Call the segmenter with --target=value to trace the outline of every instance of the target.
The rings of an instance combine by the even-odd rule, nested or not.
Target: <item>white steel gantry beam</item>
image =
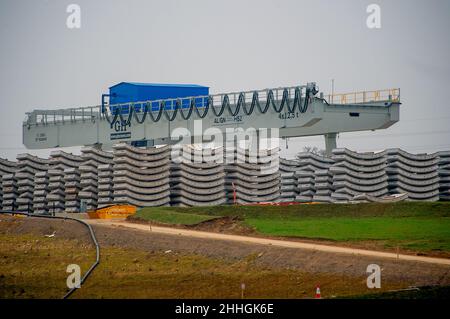
[[[29,149],[38,149],[99,144],[107,148],[119,142],[150,141],[149,145],[164,144],[171,144],[173,132],[188,131],[193,139],[200,141],[211,138],[210,129],[224,133],[230,129],[279,129],[279,138],[324,135],[328,153],[336,146],[336,133],[385,129],[399,121],[400,91],[396,89],[335,95],[326,97],[322,94],[317,96],[317,90],[314,83],[310,83],[306,86],[271,89],[256,91],[221,94],[209,96],[166,100],[162,101],[146,101],[116,106],[127,112],[111,114],[110,107],[97,106],[58,110],[35,110],[29,113],[23,124],[23,144]]]

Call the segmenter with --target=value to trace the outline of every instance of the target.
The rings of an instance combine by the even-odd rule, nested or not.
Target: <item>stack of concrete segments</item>
[[[3,175],[10,174],[14,174],[17,170],[17,162],[10,161],[6,159],[0,158],[0,179]]]
[[[18,170],[15,174],[17,180],[18,192],[18,196],[16,200],[17,205],[19,210],[24,211],[32,211],[33,205],[34,182],[35,174],[38,172],[47,172],[50,163],[48,159],[44,159],[31,155],[27,153],[24,153],[17,155]]]
[[[79,203],[77,206],[74,202],[79,202],[78,198],[72,200],[74,193],[70,193],[66,195],[65,174],[65,170],[69,169],[73,169],[76,173],[71,173],[71,170],[68,171],[68,174],[79,176],[79,168],[83,162],[83,157],[64,152],[60,150],[50,152],[50,168],[48,172],[49,183],[48,185],[49,191],[46,197],[47,199],[47,210],[51,213],[56,213],[65,211],[66,196],[71,207],[79,207]],[[69,193],[75,190],[69,185],[75,184],[73,180],[68,180],[68,184],[67,186]],[[69,211],[74,211],[74,208],[70,208]]]
[[[279,167],[279,147],[260,152],[249,152],[240,148],[233,151],[226,150],[225,157],[225,164],[227,200],[228,203],[247,204],[254,203],[278,201],[280,197],[281,181]]]
[[[439,174],[439,182],[440,200],[445,201],[450,201],[450,151],[440,151],[442,152],[438,152],[439,160],[438,170]]]
[[[295,174],[299,169],[299,165],[298,161],[294,160],[289,160],[280,158],[280,166],[281,184],[280,197],[279,202],[294,202],[299,193],[299,190],[297,186],[297,178]]]
[[[49,181],[48,186],[48,192],[46,196],[47,202],[47,211],[51,213],[56,213],[63,212],[65,207],[64,176],[63,169],[57,168],[51,168],[48,172]]]
[[[322,202],[324,203],[333,202],[332,194],[332,190],[333,176],[330,171],[330,169],[320,169],[315,171],[314,176],[314,190],[315,192],[313,198],[313,202]]]
[[[89,164],[93,166],[97,166],[103,164],[113,164],[113,160],[114,154],[111,152],[103,151],[93,146],[86,146],[81,149],[82,157],[84,161],[83,165],[84,164]]]
[[[98,208],[105,207],[113,204],[114,200],[113,193],[113,164],[102,164],[98,166]]]
[[[169,184],[170,168],[170,146],[156,147],[144,149],[130,146],[124,143],[114,145],[114,161],[113,194],[115,203],[127,203],[138,207],[151,206],[166,206],[170,205],[170,188]]]
[[[439,200],[439,175],[438,171],[439,157],[437,153],[431,154],[412,154],[396,148],[386,150],[387,154],[388,168],[386,169],[389,176],[389,191],[391,194],[400,193],[408,193],[408,200],[418,200],[435,201]]]
[[[4,159],[0,159],[0,181],[1,185],[0,190],[0,201],[3,210],[12,210],[15,205],[15,200],[17,197],[17,181],[14,175],[17,169],[17,163]],[[5,194],[7,196],[2,196]]]
[[[34,178],[33,206],[33,212],[39,214],[44,214],[48,213],[47,199],[47,195],[49,191],[48,182],[49,184],[48,171],[43,171],[35,173]]]
[[[5,210],[9,211],[17,209],[17,205],[16,200],[18,196],[18,191],[17,180],[15,176],[15,174],[6,174],[2,176],[2,193],[3,191],[2,200],[2,209]]]
[[[112,167],[113,161],[113,153],[102,151],[92,146],[87,146],[82,148],[83,165],[80,166],[80,185],[81,189],[79,195],[80,200],[84,203],[85,207],[88,211],[97,209],[98,205],[99,194],[98,184],[100,183],[99,170],[99,165],[105,165],[109,167]],[[111,170],[106,177],[108,179],[107,184],[112,184],[112,169]],[[108,190],[111,194],[102,197],[110,198],[109,203],[112,203],[112,187]],[[102,178],[106,176],[103,170],[103,174]],[[104,180],[102,184],[106,184]]]
[[[213,149],[196,149],[191,146],[184,146],[178,150],[173,147],[171,154],[172,161],[171,166],[170,186],[171,198],[171,205],[188,207],[193,206],[208,206],[221,205],[226,202],[225,183],[225,177],[224,168],[222,164],[223,156],[223,148]]]
[[[336,162],[330,167],[330,171],[333,175],[333,191],[332,198],[337,201],[351,201],[356,195],[366,194],[375,197],[380,197],[385,196],[388,192],[388,176],[386,172],[386,164],[387,158],[386,151],[380,152],[372,152],[360,153],[341,148],[333,150],[332,159]]]
[[[297,181],[297,186],[299,190],[299,194],[295,197],[297,202],[311,202],[316,194],[315,183],[316,171],[327,170],[333,164],[333,160],[327,157],[316,154],[309,152],[302,152],[297,155],[297,159],[299,163],[299,168],[296,173]],[[321,191],[318,195],[328,196],[328,192],[324,191],[321,187]],[[318,184],[321,182],[319,180]]]
[[[98,167],[87,164],[88,165],[84,164],[79,167],[80,173],[80,190],[78,194],[80,201],[80,205],[84,207],[87,211],[96,210],[98,203]]]
[[[78,194],[80,190],[80,170],[77,168],[68,168],[64,170],[64,183],[65,191],[64,189],[65,197],[65,212],[71,213],[75,213],[80,212],[80,200]]]

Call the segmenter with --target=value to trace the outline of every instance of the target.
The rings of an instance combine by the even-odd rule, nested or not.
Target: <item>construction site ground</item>
[[[421,256],[450,258],[450,203],[406,202],[389,204],[373,203],[272,206],[228,206],[184,208],[180,207],[150,207],[139,210],[136,215],[129,216],[127,220],[138,223],[201,231],[266,238],[270,238],[307,243],[319,244]]]
[[[323,298],[358,296],[420,286],[450,286],[450,266],[444,263],[407,260],[393,258],[281,246],[254,242],[179,234],[183,230],[161,227],[128,223],[112,221],[93,221],[93,226],[101,248],[101,262],[83,286],[73,294],[72,298],[241,298],[241,283],[246,285],[245,298],[313,298],[316,286],[320,285]],[[29,217],[23,218],[0,216],[0,297],[29,298],[60,298],[66,291],[66,265],[76,263],[85,271],[94,260],[95,253],[86,228],[76,222],[68,220],[45,220]],[[368,275],[366,271],[368,264],[378,264],[382,270],[382,283],[380,289],[369,289],[365,283]],[[44,235],[55,233],[54,237],[48,238]]]

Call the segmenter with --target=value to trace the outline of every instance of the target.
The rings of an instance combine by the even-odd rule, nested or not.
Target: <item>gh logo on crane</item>
[[[131,127],[131,122],[127,124],[125,121],[121,121],[119,120],[110,125],[110,128],[115,130],[115,132],[125,132],[127,131],[127,127]]]
[[[110,133],[110,140],[116,140],[127,139],[131,138],[131,131],[128,131],[128,127],[131,127],[131,121],[130,123],[126,123],[126,121],[122,121],[118,120],[110,125],[110,129],[114,131]]]

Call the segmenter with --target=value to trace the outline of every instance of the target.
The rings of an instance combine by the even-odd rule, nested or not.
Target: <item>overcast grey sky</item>
[[[0,109],[0,157],[14,158],[25,150],[22,144],[21,127],[26,112],[36,108],[58,108],[99,105],[101,93],[106,93],[109,86],[121,81],[179,83],[193,83],[211,86],[211,93],[295,85],[315,81],[323,92],[328,93],[335,78],[335,93],[400,87],[402,96],[401,121],[391,128],[376,132],[345,133],[339,136],[338,146],[360,151],[379,150],[391,147],[399,147],[411,152],[431,152],[450,148],[450,1],[372,0],[261,1],[229,0],[225,1],[179,0],[70,0],[0,0]],[[323,147],[323,137],[290,139],[288,150],[282,142],[282,154],[290,158],[305,145]],[[381,29],[369,29],[366,25],[366,8],[371,2],[381,6]],[[71,2],[81,6],[81,29],[68,29],[66,8]],[[40,156],[47,156],[49,151],[29,151]]]

